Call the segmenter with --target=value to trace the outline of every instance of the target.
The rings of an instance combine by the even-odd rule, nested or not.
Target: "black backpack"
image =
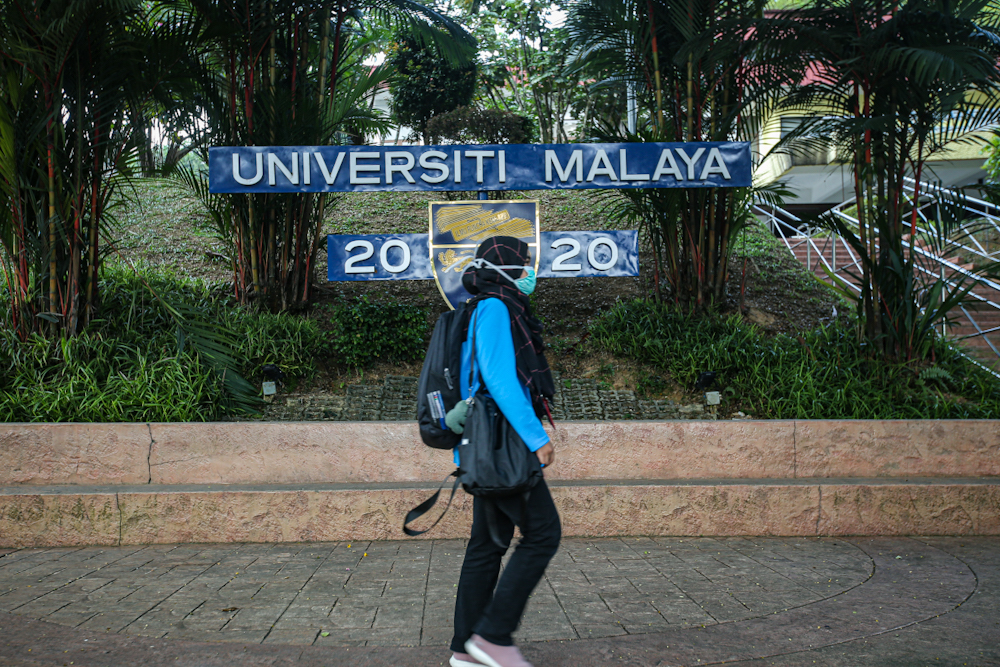
[[[417,399],[417,417],[421,438],[427,446],[438,449],[452,449],[459,443],[461,436],[449,429],[445,423],[445,416],[461,399],[460,381],[463,323],[467,305],[463,303],[453,310],[440,315],[433,332],[419,379]]]

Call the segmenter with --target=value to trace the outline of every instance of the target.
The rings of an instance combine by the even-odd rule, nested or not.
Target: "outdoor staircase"
[[[420,442],[414,422],[235,422],[202,424],[11,424],[0,426],[0,547],[39,547],[200,542],[282,542],[399,539],[405,513],[430,496],[453,467],[450,452],[430,450]],[[560,421],[552,433],[558,460],[546,474],[567,536],[676,535],[1000,535],[1000,431],[991,420],[928,421],[634,421]],[[460,538],[468,536],[472,500],[460,491],[447,517],[424,538]],[[438,513],[436,508],[414,527],[428,527]]]
[[[941,258],[919,235],[912,248],[918,253],[917,264],[930,282],[940,277],[954,284],[963,279],[974,284],[967,303],[952,311],[951,320],[942,327],[946,336],[957,344],[973,359],[996,372],[1000,372],[1000,285],[990,280],[973,280],[970,274],[975,265],[955,253]],[[830,274],[834,274],[854,291],[860,291],[858,276],[862,273],[857,256],[844,239],[826,230],[811,229],[791,213],[775,207],[757,207],[757,216],[781,238],[792,255],[819,279],[833,284]],[[984,216],[995,223],[999,218],[991,214],[993,209],[988,203],[973,201],[975,206],[969,210],[969,214]],[[982,262],[998,261],[1000,253],[989,255],[966,248],[977,255]],[[911,252],[911,238],[908,233],[904,238],[905,252]],[[846,202],[833,210],[840,209],[853,202]]]
[[[1000,293],[987,285],[977,283],[972,290],[972,294],[981,297],[983,301],[976,300],[965,306],[966,312],[957,309],[953,314],[954,320],[945,326],[945,332],[948,337],[957,341],[970,356],[987,366],[1000,372],[1000,357],[997,352],[1000,348],[1000,308],[989,303],[997,304]],[[825,267],[842,269],[836,273],[840,278],[858,288],[858,282],[843,267],[851,259],[841,238],[827,237],[815,239],[816,248],[804,242],[793,246],[792,254],[799,262],[808,267],[817,278],[826,282],[831,282]],[[952,256],[944,259],[967,271],[973,269],[973,264],[962,262],[960,258]],[[946,268],[945,279],[955,279],[958,273]],[[918,241],[917,246],[924,247],[924,243]],[[838,247],[834,252],[834,242]],[[981,335],[980,331],[990,332]],[[859,270],[853,266],[853,272]]]

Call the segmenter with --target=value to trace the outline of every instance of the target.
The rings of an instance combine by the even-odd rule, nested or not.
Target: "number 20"
[[[589,263],[595,270],[605,271],[617,265],[619,255],[617,245],[608,237],[597,237],[589,244],[587,253]],[[578,256],[581,250],[581,245],[576,239],[568,238],[562,238],[552,243],[551,248],[555,249],[568,246],[569,250],[561,254],[553,260],[551,271],[581,271],[583,267],[581,263],[567,263],[567,261]],[[611,250],[609,261],[601,262],[597,259],[596,250],[602,244]]]
[[[382,268],[389,273],[399,273],[404,271],[409,267],[411,260],[411,254],[409,246],[400,239],[390,239],[384,243],[380,249],[379,258]],[[344,273],[351,274],[376,273],[376,267],[359,265],[357,263],[371,258],[374,254],[374,246],[371,242],[363,240],[356,240],[349,243],[345,246],[346,253],[361,248],[363,252],[347,259],[344,265]],[[389,248],[398,247],[402,252],[402,260],[397,264],[390,264],[388,257]]]

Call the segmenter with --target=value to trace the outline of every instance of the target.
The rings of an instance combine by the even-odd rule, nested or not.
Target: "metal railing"
[[[972,272],[965,267],[925,246],[923,239],[933,238],[932,224],[925,210],[934,203],[918,205],[917,212],[921,224],[915,226],[916,238],[904,237],[903,246],[916,255],[914,265],[917,271],[930,281],[941,279],[952,289],[962,280],[974,283],[966,302],[958,305],[962,316],[957,323],[967,322],[975,329],[974,333],[951,337],[955,341],[980,337],[997,358],[996,366],[1000,369],[1000,350],[988,335],[1000,331],[1000,326],[984,327],[975,312],[1000,313],[1000,284]],[[839,284],[860,293],[858,279],[863,273],[860,259],[850,245],[833,231],[811,226],[784,209],[759,204],[754,206],[754,212],[781,240],[792,255],[798,257],[796,250],[805,248],[805,262],[808,270],[814,273],[814,268],[822,266],[827,274],[836,277]],[[964,196],[959,205],[968,217],[940,247],[945,255],[960,252],[976,261],[993,262],[1000,260],[1000,247],[991,250],[975,236],[979,231],[992,229],[1000,236],[1000,208],[984,201]],[[832,208],[830,212],[856,230],[860,228],[859,221],[845,211],[855,204],[852,198]],[[940,192],[939,185],[921,183],[923,192]],[[942,334],[947,335],[946,323],[942,322]],[[877,239],[877,228],[869,228]],[[971,310],[974,304],[979,311]]]

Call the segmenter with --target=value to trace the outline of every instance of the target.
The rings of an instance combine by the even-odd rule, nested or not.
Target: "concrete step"
[[[677,535],[685,536],[948,535],[1000,535],[1000,477],[956,478],[904,478],[847,478],[655,480],[552,480],[550,484],[566,536]],[[433,494],[436,484],[398,482],[357,484],[227,485],[162,485],[22,487],[0,487],[0,547],[249,542],[288,542],[402,539],[401,525],[406,512]],[[423,537],[437,539],[468,537],[472,499],[461,491],[443,521]],[[428,528],[441,510],[435,509],[414,527]]]
[[[812,267],[812,273],[822,280],[830,282],[821,258],[822,256],[831,266],[835,264],[838,269],[838,276],[848,282],[855,282],[850,275],[839,269],[846,267],[849,261],[849,255],[840,241],[837,245],[837,255],[835,263],[832,243],[818,240],[818,248],[807,249],[804,243],[793,248],[793,254],[803,265]],[[1000,305],[1000,292],[979,282],[971,291],[992,303],[987,303],[973,299],[964,306],[975,319],[981,330],[987,330],[1000,325],[1000,310],[992,304]],[[960,343],[972,356],[989,367],[1000,370],[1000,360],[983,335],[965,339]],[[956,309],[952,314],[955,321],[948,329],[948,337],[957,338],[978,333],[977,329],[962,312]],[[1000,350],[1000,331],[985,336]],[[958,257],[952,257],[948,260],[968,270],[972,268],[972,264],[962,263]],[[951,277],[950,270],[945,277]]]
[[[396,422],[239,423],[197,424],[17,424],[0,426],[0,547],[247,541],[304,541],[398,538],[404,513],[428,497],[453,468],[450,452],[427,449],[418,439],[415,425]],[[777,421],[563,422],[552,433],[558,461],[546,474],[563,517],[566,535],[671,535],[1000,534],[1000,430],[992,420],[916,421]],[[429,537],[458,537],[467,533],[469,499],[460,492],[457,508]]]

